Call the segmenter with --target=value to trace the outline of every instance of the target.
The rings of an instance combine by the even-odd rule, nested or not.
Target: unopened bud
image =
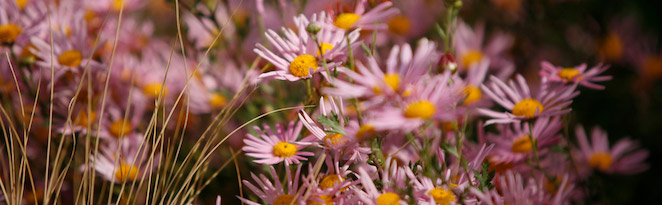
[[[306,31],[314,35],[316,35],[321,29],[317,24],[313,23],[309,23],[307,27],[306,26]]]
[[[438,63],[442,70],[449,70],[454,73],[456,72],[457,68],[457,63],[455,58],[453,54],[449,52],[447,52],[441,56]]]

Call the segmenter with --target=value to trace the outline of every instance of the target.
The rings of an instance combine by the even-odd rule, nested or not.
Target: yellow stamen
[[[512,110],[512,114],[518,116],[530,118],[534,117],[537,114],[535,113],[539,113],[543,112],[543,107],[541,103],[535,99],[527,98],[515,104],[514,108]]]
[[[227,103],[227,101],[225,97],[218,93],[212,93],[209,100],[210,105],[215,108],[220,108],[224,107]]]
[[[431,118],[434,114],[436,109],[434,105],[431,102],[423,100],[419,101],[409,104],[406,109],[404,113],[405,117],[410,118],[416,118],[427,119]]]
[[[0,43],[13,43],[21,33],[22,29],[17,25],[13,24],[7,24],[3,25],[0,25]]]
[[[358,15],[353,13],[342,13],[336,17],[336,20],[334,21],[334,25],[339,28],[344,29],[348,29],[352,27],[352,26],[362,17]]]
[[[109,130],[112,135],[118,138],[122,136],[126,136],[127,134],[131,133],[133,128],[129,121],[127,119],[123,119],[111,123]]]
[[[115,179],[119,182],[133,181],[137,179],[138,177],[138,167],[127,164],[123,164],[116,170],[115,175]]]
[[[315,196],[311,197],[311,199],[307,200],[306,203],[308,205],[330,205],[334,204],[333,197],[329,195],[321,195],[319,196]],[[314,198],[320,199],[320,200],[324,202],[319,202],[315,200],[312,199]]]
[[[167,93],[167,87],[164,87],[161,82],[152,82],[154,83],[150,83],[144,86],[142,89],[143,94],[151,98],[155,98],[159,96],[161,94],[161,90],[163,90],[163,94],[161,95],[165,96]]]
[[[82,55],[79,51],[75,50],[69,50],[60,54],[58,58],[58,63],[65,66],[74,67],[79,66],[82,60]]]
[[[325,136],[323,140],[326,146],[341,145],[342,145],[348,142],[348,139],[344,138],[344,136],[336,133],[337,134],[329,134]]]
[[[360,141],[363,141],[368,139],[373,136],[375,132],[375,128],[372,126],[368,124],[363,124],[365,125],[361,125],[358,130],[355,137]]]
[[[329,51],[333,49],[335,47],[331,44],[327,43],[321,43],[320,48],[321,46],[322,53],[323,55],[327,53]],[[316,56],[320,56],[320,53],[318,49]]]
[[[646,77],[655,77],[657,78],[662,77],[662,55],[660,56],[649,56],[645,58],[643,66],[644,73]]]
[[[314,56],[306,54],[305,54],[298,56],[290,63],[289,70],[291,74],[297,77],[305,77],[309,75],[310,75],[309,69],[310,71],[311,67],[315,72],[318,67],[318,62],[316,58]]]
[[[469,51],[463,55],[462,60],[462,64],[467,68],[473,64],[481,61],[483,57],[483,53],[481,51],[477,50],[471,50]]]
[[[466,97],[464,101],[464,104],[470,104],[475,102],[481,99],[482,95],[482,91],[477,87],[476,86],[468,85],[463,91],[463,93]]]
[[[403,35],[408,33],[410,29],[410,22],[408,18],[403,15],[399,15],[394,17],[389,20],[388,25],[389,31],[390,31],[396,34]]]
[[[119,12],[122,6],[122,4],[123,0],[113,0],[112,5],[112,9],[117,12]]]
[[[526,136],[523,136],[514,141],[511,148],[511,151],[517,153],[527,153],[531,151],[533,147],[533,144],[528,135],[524,135]]]
[[[273,152],[274,156],[279,157],[285,158],[290,157],[296,154],[297,150],[297,146],[296,145],[285,142],[280,142],[273,146]]]
[[[564,68],[559,71],[557,75],[561,78],[566,80],[570,81],[574,80],[575,76],[580,75],[580,72],[577,70],[573,68]],[[578,81],[580,81],[582,77],[580,76],[575,79]]]
[[[275,205],[284,205],[297,204],[297,202],[294,197],[294,196],[287,194],[283,195],[281,195],[276,198],[272,204]]]
[[[26,0],[15,0],[15,1],[17,5],[20,9],[24,9],[27,4],[30,1]]]
[[[385,193],[380,195],[376,200],[376,204],[379,205],[399,205],[400,198],[399,195],[396,194],[391,192],[387,192]]]
[[[320,183],[320,188],[324,190],[325,189],[332,188],[334,187],[341,182],[344,181],[344,178],[336,174],[333,174],[325,176]]]
[[[617,33],[613,32],[610,32],[606,37],[603,42],[601,51],[606,59],[612,61],[617,61],[621,59],[623,55],[623,43],[620,37]]]
[[[75,124],[80,126],[82,127],[86,127],[93,122],[96,118],[96,113],[93,111],[92,110],[88,116],[87,111],[80,111],[75,121]]]
[[[604,171],[608,169],[610,167],[613,162],[613,157],[608,153],[600,152],[596,152],[598,153],[595,153],[590,157],[588,162],[591,167]]]
[[[456,200],[455,195],[450,190],[438,187],[433,189],[428,193],[429,197],[430,195],[438,205],[450,205],[451,202],[455,202]]]

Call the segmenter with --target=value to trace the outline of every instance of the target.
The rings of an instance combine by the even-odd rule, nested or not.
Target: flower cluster
[[[518,56],[515,47],[535,47],[513,34],[490,27],[490,22],[460,15],[462,7],[477,8],[476,2],[457,0],[336,0],[332,1],[152,0],[0,0],[0,120],[4,149],[0,157],[1,204],[41,203],[86,204],[90,202],[117,204],[181,204],[221,202],[221,193],[225,201],[259,204],[566,204],[592,200],[600,190],[592,185],[601,176],[638,174],[647,170],[648,151],[631,138],[610,139],[600,126],[585,127],[579,123],[594,124],[573,116],[584,93],[608,93],[614,70],[609,65],[634,64],[641,79],[636,88],[651,88],[662,75],[662,57],[655,49],[633,49],[625,46],[639,42],[634,34],[621,32],[627,23],[612,22],[605,40],[581,47],[581,39],[567,38],[576,47],[598,48],[597,57],[568,66],[572,59],[561,60],[554,55]],[[511,19],[520,15],[520,1],[491,0],[496,9],[506,10]],[[532,60],[534,65],[521,65]]]

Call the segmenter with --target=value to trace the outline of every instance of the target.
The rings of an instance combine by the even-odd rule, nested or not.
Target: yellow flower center
[[[116,170],[115,174],[115,178],[118,182],[133,181],[137,179],[138,177],[138,167],[127,164],[121,164],[119,168]]]
[[[436,109],[434,105],[428,101],[422,100],[423,101],[419,101],[409,104],[406,109],[404,113],[405,117],[410,118],[416,118],[427,119],[431,118],[434,114]]]
[[[273,152],[274,156],[279,157],[285,158],[293,156],[297,151],[297,147],[296,145],[285,142],[280,142],[273,146]]]
[[[334,203],[333,198],[332,196],[328,195],[322,195],[318,196],[314,196],[310,198],[317,198],[322,200],[323,202],[321,203],[316,200],[310,199],[306,201],[306,204],[309,205],[331,205]]]
[[[535,117],[536,113],[540,113],[543,111],[543,107],[541,103],[535,99],[527,98],[515,104],[514,108],[512,110],[512,114],[518,116],[530,118]]]
[[[384,81],[393,91],[397,91],[399,88],[401,81],[401,80],[398,74],[386,74],[384,77]],[[379,86],[374,86],[373,89],[374,93],[379,94],[383,93]]]
[[[360,141],[366,140],[373,136],[375,132],[375,128],[372,126],[368,124],[364,124],[366,125],[361,125],[358,130],[355,137]]]
[[[227,103],[227,101],[225,97],[218,93],[212,93],[209,99],[209,102],[212,107],[216,108],[220,108],[224,107]]]
[[[466,67],[468,67],[475,63],[477,63],[481,61],[483,57],[483,53],[481,51],[477,50],[471,50],[462,56],[462,64]]]
[[[79,51],[75,50],[69,50],[60,54],[58,58],[58,63],[65,66],[74,67],[79,66],[82,60],[82,55]]]
[[[612,61],[617,61],[621,59],[623,54],[623,42],[622,42],[620,37],[618,34],[614,32],[610,32],[606,37],[604,40],[602,47],[602,52],[606,59]]]
[[[113,0],[112,5],[112,9],[115,11],[120,11],[120,8],[121,10],[123,0]]]
[[[433,189],[428,193],[429,197],[430,195],[438,205],[449,205],[451,201],[452,202],[455,202],[456,199],[454,194],[449,190],[448,189],[440,188],[439,189],[438,187]]]
[[[533,144],[528,135],[524,135],[526,136],[523,136],[514,141],[511,148],[511,151],[517,153],[527,153],[531,151],[533,147]]]
[[[15,1],[17,5],[20,9],[24,9],[28,2],[28,0],[15,0]]]
[[[570,81],[572,81],[575,76],[580,75],[580,72],[577,70],[573,68],[564,68],[559,71],[557,75],[561,78]],[[580,76],[575,80],[581,80],[581,76]]]
[[[305,77],[309,75],[310,74],[309,70],[312,68],[314,72],[316,70],[318,66],[318,62],[316,58],[314,56],[306,54],[302,55],[298,56],[290,63],[289,70],[291,74],[297,77]]]
[[[329,134],[325,136],[323,140],[326,146],[338,145],[342,145],[346,143],[348,141],[343,135],[335,133],[337,134]]]
[[[129,121],[125,119],[123,119],[111,123],[109,129],[110,133],[114,136],[118,138],[122,136],[125,136],[131,132],[133,128]]]
[[[387,192],[385,193],[380,195],[376,200],[376,204],[379,205],[399,205],[400,198],[399,195],[396,194],[391,192]]]
[[[163,95],[164,97],[167,93],[167,87],[164,87],[161,82],[154,82],[152,83],[146,84],[142,89],[143,94],[151,98],[155,98],[159,96],[162,90],[163,90]]]
[[[600,152],[596,153],[595,153],[590,157],[588,162],[591,167],[604,171],[610,167],[613,161],[613,160],[612,156],[608,153]]]
[[[88,116],[87,111],[80,111],[76,119],[75,124],[84,127],[86,127],[93,122],[96,118],[96,114],[93,110]]]
[[[297,201],[294,200],[294,196],[287,194],[283,195],[278,196],[275,200],[274,199],[273,205],[284,205],[297,204]]]
[[[476,86],[468,85],[468,86],[464,88],[463,93],[466,97],[464,101],[464,104],[470,104],[475,102],[481,99],[482,95],[482,91],[477,87]]]
[[[648,56],[644,61],[643,68],[644,70],[644,74],[649,77],[662,77],[662,56]]]
[[[358,15],[353,13],[343,13],[339,15],[338,15],[335,20],[334,23],[335,26],[342,29],[348,29],[352,27],[352,26],[362,17]]]
[[[336,174],[333,174],[325,176],[320,183],[320,188],[324,190],[325,189],[332,188],[336,185],[344,180],[345,179]]]
[[[0,25],[0,43],[13,43],[20,34],[21,34],[22,30],[18,25],[12,24],[6,24],[4,25]]]
[[[407,33],[410,29],[410,22],[408,18],[403,15],[399,15],[394,17],[389,20],[388,25],[389,31],[390,31],[396,34],[403,35]]]
[[[321,46],[322,54],[323,55],[327,53],[327,51],[333,50],[332,49],[335,47],[331,44],[327,43],[321,43],[320,48]],[[320,53],[318,49],[316,56],[320,56]]]

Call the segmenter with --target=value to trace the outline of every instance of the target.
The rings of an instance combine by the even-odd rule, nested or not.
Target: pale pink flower
[[[488,134],[486,137],[487,142],[494,143],[497,147],[491,152],[490,162],[499,163],[511,163],[515,164],[523,162],[527,157],[532,155],[533,146],[534,142],[529,138],[530,134],[537,145],[537,152],[541,155],[545,153],[544,149],[558,142],[561,137],[560,131],[563,126],[562,122],[559,117],[551,118],[542,117],[544,118],[539,118],[534,122],[524,122],[500,125],[499,128],[499,134]],[[533,123],[533,130],[529,131],[529,123]]]
[[[247,134],[247,138],[244,139],[245,146],[241,149],[247,153],[245,155],[256,158],[253,162],[263,164],[276,164],[284,161],[286,165],[293,164],[297,164],[301,161],[305,161],[307,157],[315,155],[312,152],[302,151],[305,147],[309,146],[314,139],[313,137],[307,137],[299,140],[300,131],[303,126],[302,121],[295,124],[292,120],[286,129],[283,129],[280,124],[276,124],[273,131],[268,125],[263,125],[264,131],[256,126],[254,128],[258,135]]]
[[[551,86],[543,79],[541,88],[533,95],[526,81],[521,75],[516,75],[517,84],[511,79],[508,85],[496,77],[491,76],[491,82],[489,86],[481,85],[482,91],[497,103],[509,111],[503,112],[498,112],[482,108],[478,109],[479,113],[494,118],[486,122],[486,125],[497,123],[511,123],[539,117],[544,117],[559,116],[571,111],[568,107],[572,102],[572,99],[579,94],[579,91],[575,91],[577,84],[565,86]]]
[[[586,167],[590,167],[601,172],[616,174],[635,174],[645,171],[649,166],[644,162],[648,155],[648,151],[641,149],[637,150],[638,144],[627,138],[622,139],[618,141],[610,148],[606,132],[597,127],[594,128],[591,133],[591,141],[589,142],[585,131],[582,126],[578,126],[575,133],[579,147],[572,156]],[[585,176],[589,173],[579,173]]]
[[[335,16],[334,25],[338,28],[347,30],[356,28],[372,30],[379,29],[387,29],[389,25],[385,24],[386,20],[398,14],[399,10],[396,8],[392,8],[392,2],[388,1],[383,2],[366,12],[366,8],[368,1],[366,0],[362,0],[357,3],[354,11],[350,13],[341,13]]]
[[[253,172],[251,176],[255,184],[251,183],[246,180],[242,180],[243,184],[247,187],[265,203],[272,204],[290,204],[303,205],[305,200],[302,199],[303,192],[300,192],[299,189],[305,189],[308,187],[299,187],[302,164],[299,164],[296,169],[293,177],[290,166],[285,166],[285,175],[286,177],[284,181],[287,184],[282,184],[278,174],[273,166],[269,166],[270,175],[274,178],[271,180],[261,173],[258,178]],[[261,203],[254,202],[244,198],[238,197],[242,202],[251,205],[260,205]]]
[[[264,73],[259,76],[260,79],[275,79],[293,81],[311,77],[315,73],[324,71],[323,61],[322,55],[327,62],[327,68],[331,69],[337,64],[343,61],[339,58],[348,50],[345,31],[322,25],[329,24],[330,18],[323,12],[318,15],[314,13],[310,21],[303,15],[294,18],[297,27],[297,31],[282,27],[283,36],[270,29],[265,34],[266,38],[279,54],[275,53],[261,44],[257,44],[254,52],[267,60],[275,66],[277,70]],[[313,39],[307,28],[311,23],[318,25],[320,29],[317,35],[319,46]],[[358,30],[347,34],[351,45],[358,39]]]
[[[556,66],[546,61],[541,62],[542,69],[539,73],[540,76],[547,78],[551,82],[560,82],[566,84],[577,83],[588,88],[599,90],[603,90],[605,86],[596,84],[596,82],[600,82],[609,80],[613,77],[609,76],[598,76],[602,73],[607,70],[608,66],[604,66],[600,64],[587,70],[587,65],[583,64],[573,67],[565,67]]]
[[[160,159],[158,155],[150,159],[149,153],[151,152],[148,145],[141,140],[143,140],[141,136],[137,136],[133,137],[128,137],[119,144],[116,142],[107,144],[102,146],[96,159],[92,158],[90,159],[98,173],[106,180],[117,183],[127,183],[132,181],[141,180],[145,176],[149,176],[150,173],[154,171],[159,164],[158,161]]]
[[[511,36],[504,34],[495,34],[490,41],[486,42],[484,38],[484,24],[481,23],[472,28],[464,22],[459,22],[458,25],[455,36],[455,46],[459,67],[465,69],[470,69],[472,65],[486,59],[489,59],[491,63],[490,68],[496,71],[497,76],[502,79],[507,77],[515,71],[514,63],[507,58],[507,50],[513,45],[513,39]]]

